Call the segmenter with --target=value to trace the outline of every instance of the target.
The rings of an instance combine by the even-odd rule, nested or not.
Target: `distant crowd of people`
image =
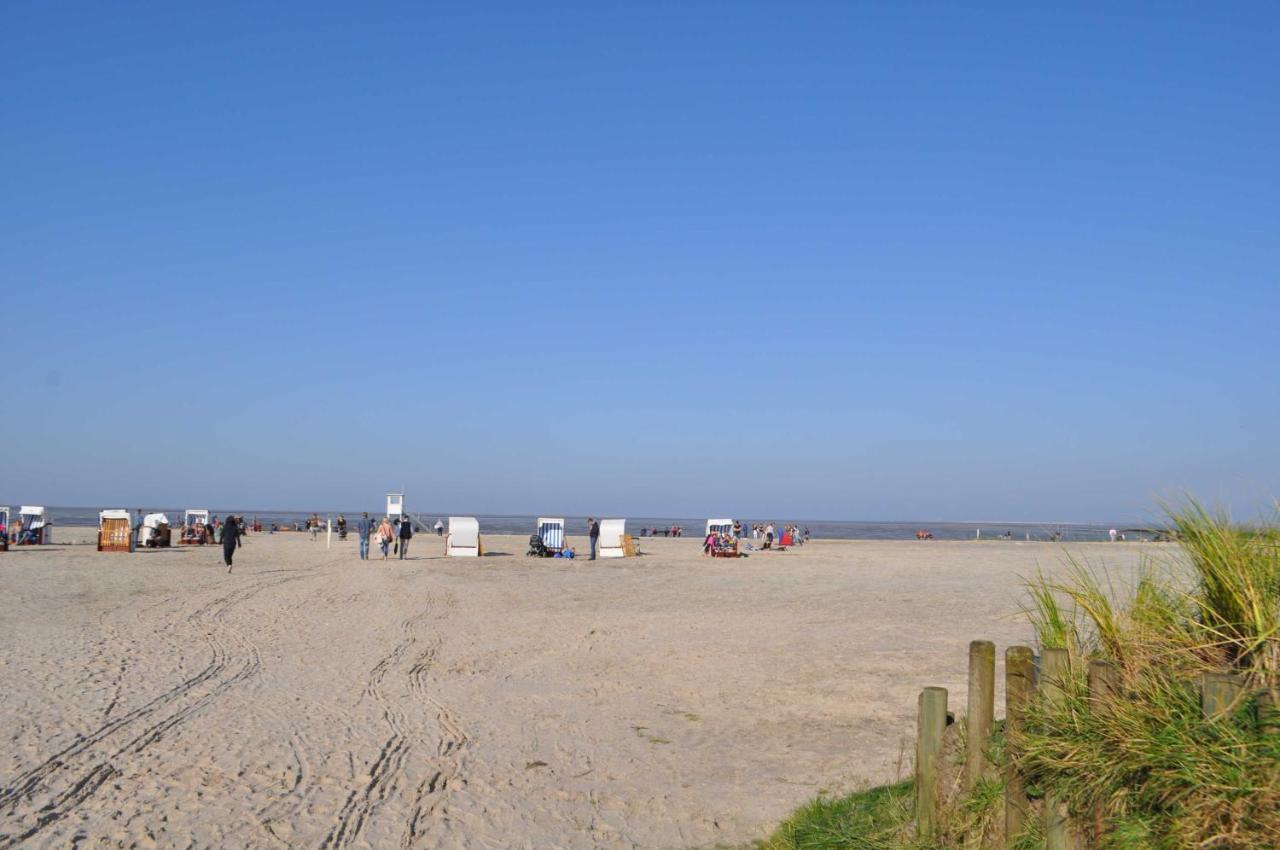
[[[802,531],[796,523],[783,524],[780,534],[774,523],[752,523],[747,530],[751,540],[760,541],[762,550],[804,545],[812,536],[807,526]],[[708,531],[703,543],[703,555],[715,557],[739,554],[740,543],[743,538],[744,525],[740,522],[735,520],[729,529],[715,528]],[[745,545],[749,551],[755,549],[755,545],[749,543]]]
[[[660,535],[666,537],[679,537],[683,536],[683,528],[677,525],[673,525],[665,528],[651,527],[641,527],[641,537],[649,536],[656,537]]]
[[[794,523],[784,524],[779,535],[773,523],[756,523],[751,526],[751,539],[763,540],[762,548],[769,549],[779,546],[803,545],[811,539],[811,533],[807,526],[802,530]]]

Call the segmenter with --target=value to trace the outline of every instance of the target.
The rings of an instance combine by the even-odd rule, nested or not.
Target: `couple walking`
[[[388,556],[392,541],[396,540],[396,549],[400,560],[406,559],[409,542],[413,535],[412,522],[407,515],[402,515],[397,527],[385,515],[376,527],[366,511],[357,523],[360,558],[368,561],[371,540],[380,548],[384,561]]]

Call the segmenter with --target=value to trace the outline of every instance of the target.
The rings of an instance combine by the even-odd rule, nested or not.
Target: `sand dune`
[[[698,540],[644,540],[645,557],[597,562],[524,559],[525,538],[486,537],[490,558],[445,560],[439,538],[418,536],[409,561],[358,561],[354,541],[325,545],[299,534],[253,535],[228,576],[214,547],[114,555],[83,546],[55,546],[0,553],[0,712],[7,720],[0,748],[0,846],[415,848],[419,847],[693,847],[750,840],[815,793],[893,779],[913,734],[915,693],[926,683],[949,686],[962,707],[966,642],[981,636],[1005,645],[1030,639],[1018,612],[1018,575],[1060,567],[1063,549],[1048,544],[815,542],[802,549],[732,561],[702,559]],[[1124,574],[1144,550],[1135,545],[1079,547]]]

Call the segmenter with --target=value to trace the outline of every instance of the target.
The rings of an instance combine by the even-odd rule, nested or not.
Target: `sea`
[[[1116,528],[1129,540],[1151,539],[1158,529],[1138,527],[1131,523],[1099,524],[1070,523],[982,522],[805,520],[784,517],[762,518],[737,518],[747,527],[754,523],[794,524],[803,530],[808,529],[813,539],[895,540],[915,540],[917,531],[927,531],[940,540],[1006,539],[1022,541],[1061,541],[1084,542],[1109,540],[1109,529]],[[209,508],[211,515],[220,516],[233,513],[285,528],[301,528],[314,512],[322,518],[336,519],[342,513],[352,523],[362,511],[289,511],[233,507],[229,508]],[[674,526],[682,528],[685,536],[702,537],[706,518],[670,517],[628,517],[626,531],[640,537],[642,529],[663,531]],[[533,534],[537,517],[531,515],[476,515],[482,532],[498,534]],[[47,507],[46,511],[55,526],[97,526],[98,507]],[[569,534],[586,534],[586,516],[565,516]],[[144,513],[164,512],[175,526],[181,523],[184,509],[144,507]],[[423,523],[430,526],[439,518],[447,525],[449,513],[412,512]],[[11,508],[16,515],[17,505]]]

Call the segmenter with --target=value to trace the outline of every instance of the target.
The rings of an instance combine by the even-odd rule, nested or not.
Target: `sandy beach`
[[[1154,545],[816,541],[805,547],[732,561],[702,559],[698,538],[642,540],[643,557],[597,562],[525,559],[526,537],[485,537],[487,558],[445,560],[439,537],[416,536],[409,561],[358,561],[354,538],[327,548],[302,533],[251,536],[228,576],[215,546],[101,555],[90,546],[59,545],[0,552],[0,714],[7,719],[0,743],[0,847],[368,847],[689,848],[749,842],[814,795],[892,780],[909,767],[916,694],[924,684],[950,687],[953,707],[963,711],[966,647],[973,638],[993,639],[1000,648],[1032,638],[1020,614],[1020,575],[1061,570],[1067,551],[1127,576]]]

